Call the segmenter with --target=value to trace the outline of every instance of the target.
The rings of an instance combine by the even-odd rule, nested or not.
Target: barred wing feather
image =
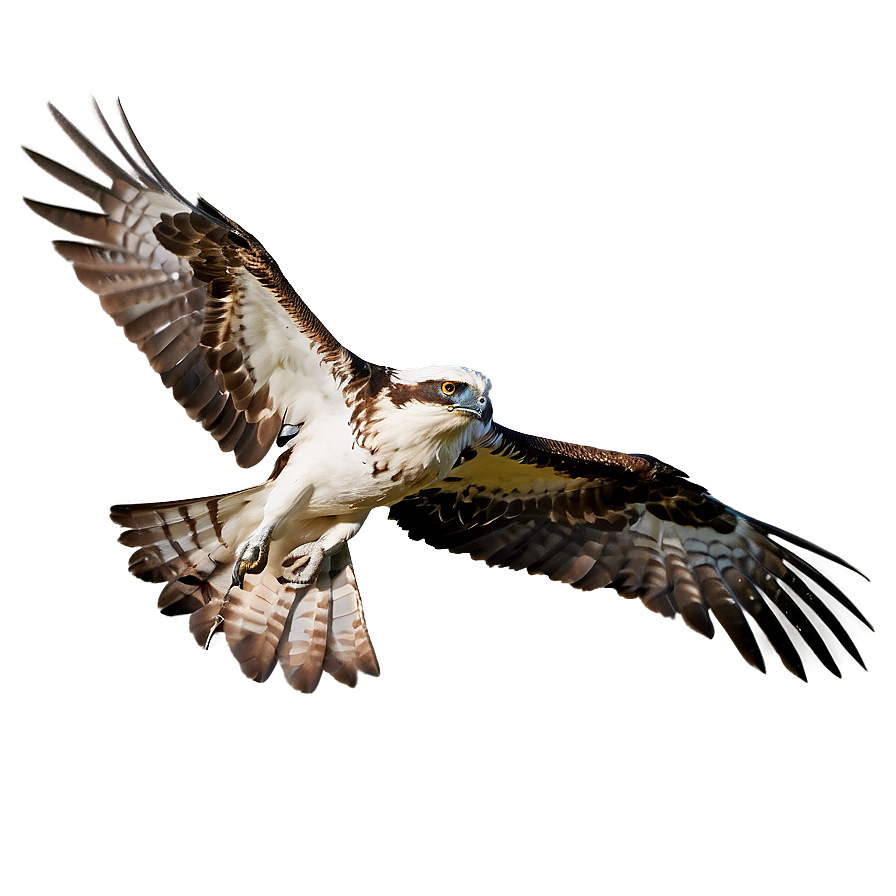
[[[253,466],[265,456],[285,422],[297,428],[320,402],[347,389],[361,389],[379,369],[344,348],[303,303],[259,241],[204,200],[192,203],[176,191],[148,157],[121,111],[123,124],[132,145],[128,150],[97,108],[101,123],[120,157],[120,163],[100,150],[51,105],[55,119],[80,150],[111,182],[102,185],[36,152],[25,150],[42,169],[100,206],[99,213],[25,200],[36,213],[80,239],[55,241],[56,250],[72,264],[78,279],[99,296],[101,305],[145,355],[179,403],[212,434],[223,451],[233,451],[240,466]]]
[[[838,587],[781,541],[797,545],[853,569],[841,559],[796,536],[738,513],[714,498],[679,471],[648,456],[630,455],[529,436],[495,424],[482,444],[465,454],[450,475],[435,487],[426,488],[394,505],[389,515],[414,539],[497,566],[529,571],[586,590],[608,587],[668,617],[680,614],[689,626],[709,638],[714,634],[713,618],[722,626],[746,661],[764,672],[764,661],[749,620],[764,633],[787,669],[805,680],[806,674],[798,649],[773,608],[773,604],[828,670],[841,675],[818,628],[827,629],[857,662],[863,662],[849,635],[818,591],[822,591],[869,624]]]

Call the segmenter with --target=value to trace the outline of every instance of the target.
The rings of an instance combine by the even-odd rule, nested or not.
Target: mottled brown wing
[[[805,671],[795,644],[770,605],[777,608],[831,673],[840,673],[821,635],[802,607],[807,607],[861,665],[862,659],[845,629],[812,586],[819,586],[868,625],[867,621],[837,587],[801,557],[769,536],[780,538],[854,569],[842,560],[800,538],[740,514],[715,499],[679,471],[648,456],[629,455],[528,436],[495,424],[482,444],[464,454],[454,469],[437,487],[426,488],[393,506],[389,515],[414,539],[497,566],[529,571],[586,590],[609,587],[668,617],[680,613],[690,627],[712,638],[714,616],[748,663],[764,671],[763,657],[747,619],[751,618],[767,637],[787,669],[805,680]]]
[[[79,280],[100,296],[101,305],[145,355],[179,403],[214,436],[223,451],[233,451],[240,466],[250,466],[262,459],[286,423],[294,433],[318,404],[347,389],[360,389],[382,369],[358,359],[335,339],[295,293],[263,246],[249,233],[201,199],[192,203],[175,190],[146,155],[122,112],[122,121],[133,148],[127,149],[98,110],[101,122],[120,156],[120,163],[104,154],[51,105],[51,111],[64,131],[111,183],[106,187],[36,152],[25,150],[41,168],[96,203],[101,212],[84,211],[25,200],[36,213],[86,242],[57,240],[54,247],[72,264]]]

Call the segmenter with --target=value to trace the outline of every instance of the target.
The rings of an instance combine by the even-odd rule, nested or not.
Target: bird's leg
[[[270,525],[254,535],[241,545],[237,552],[232,577],[232,587],[242,588],[245,576],[249,574],[258,574],[263,571],[267,563],[274,525]]]
[[[341,522],[334,525],[315,541],[300,545],[284,557],[282,564],[284,579],[294,588],[306,587],[315,581],[321,568],[325,556],[333,553],[340,548],[359,531],[367,513],[361,519]],[[303,559],[305,564],[294,570],[290,569]]]

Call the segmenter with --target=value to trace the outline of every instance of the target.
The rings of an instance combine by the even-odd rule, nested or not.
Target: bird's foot
[[[288,586],[296,589],[309,586],[315,581],[321,568],[326,551],[324,539],[301,545],[289,553],[282,561],[283,575],[287,582]],[[305,562],[297,569],[290,569],[302,560]]]
[[[360,529],[363,519],[357,521],[339,523],[328,530],[316,541],[300,545],[284,557],[281,563],[283,571],[283,578],[289,586],[296,590],[307,587],[316,581],[323,566],[325,557],[338,551]]]
[[[273,528],[269,527],[251,537],[238,549],[232,575],[232,587],[242,588],[245,576],[251,574],[258,574],[263,571],[267,563]]]

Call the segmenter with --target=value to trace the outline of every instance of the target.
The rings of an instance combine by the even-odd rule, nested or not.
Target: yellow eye
[[[444,394],[449,395],[453,394],[456,390],[456,383],[448,381],[443,383],[441,387],[441,390]]]

